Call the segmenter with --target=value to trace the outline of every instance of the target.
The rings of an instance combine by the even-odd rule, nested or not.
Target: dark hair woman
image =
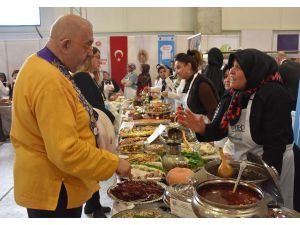
[[[203,73],[208,79],[210,79],[215,86],[217,90],[219,97],[221,98],[224,92],[223,78],[223,74],[221,69],[223,64],[223,55],[221,51],[217,48],[211,48],[208,53],[208,64]]]
[[[110,119],[113,123],[115,118],[111,112],[105,108],[104,102],[100,88],[94,79],[93,72],[99,70],[100,66],[100,50],[93,46],[93,54],[85,63],[79,70],[78,72],[74,74],[73,78],[77,86],[80,90],[83,95],[86,99],[91,105],[93,107],[99,109],[105,113]],[[84,210],[85,214],[93,213],[93,217],[97,218],[100,217],[106,217],[104,213],[108,213],[112,210],[108,207],[103,207],[100,203],[100,195],[98,190],[93,195],[86,203]]]
[[[213,116],[219,100],[218,95],[211,81],[205,77],[198,73],[199,68],[199,64],[197,60],[193,57],[194,55],[187,54],[183,53],[180,53],[175,56],[175,68],[176,74],[178,74],[181,78],[187,80],[184,88],[183,93],[186,93],[186,97],[183,101],[183,106],[190,109],[194,113],[203,115],[207,117],[211,120]]]

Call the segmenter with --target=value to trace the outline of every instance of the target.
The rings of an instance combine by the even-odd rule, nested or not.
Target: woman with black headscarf
[[[185,126],[190,128],[196,132],[197,139],[201,141],[212,141],[219,140],[227,136],[234,145],[235,149],[234,159],[245,160],[248,152],[260,155],[265,162],[271,166],[274,166],[281,175],[281,188],[283,197],[285,201],[285,205],[292,209],[293,205],[293,197],[285,195],[286,193],[292,195],[294,187],[294,167],[286,168],[287,165],[291,166],[294,162],[294,156],[290,145],[293,141],[293,135],[291,115],[291,100],[281,81],[276,62],[273,58],[258,50],[254,49],[244,49],[230,55],[228,63],[230,70],[230,90],[227,96],[228,100],[223,102],[223,104],[216,112],[211,124],[205,124],[202,118],[196,116],[189,111],[178,111],[177,114],[179,122]],[[291,178],[287,183],[282,181]]]
[[[137,86],[137,96],[143,91],[145,87],[151,87],[151,78],[149,73],[150,69],[150,65],[148,64],[141,64],[141,74],[138,75]]]
[[[219,96],[219,98],[221,98],[224,92],[223,78],[223,74],[221,69],[223,64],[223,55],[221,51],[217,48],[211,48],[208,53],[208,64],[203,73],[207,78],[211,80],[213,84],[214,84]]]

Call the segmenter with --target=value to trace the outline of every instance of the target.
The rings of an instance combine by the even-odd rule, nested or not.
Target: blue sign
[[[159,64],[163,64],[168,66],[171,67],[171,63],[174,57],[175,47],[175,36],[173,35],[159,35],[158,38],[158,62]]]
[[[300,115],[300,82],[299,80],[299,85],[298,92],[297,101],[295,117],[294,124],[294,131],[293,129],[294,137],[294,142],[300,149],[300,136],[299,123],[300,117],[299,119]]]

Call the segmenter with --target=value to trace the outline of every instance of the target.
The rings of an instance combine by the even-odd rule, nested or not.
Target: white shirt
[[[5,85],[1,82],[3,81],[0,81],[0,98],[2,98],[9,95],[9,88],[4,86]]]

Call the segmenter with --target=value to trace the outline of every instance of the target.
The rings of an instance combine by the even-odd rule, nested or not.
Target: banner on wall
[[[127,72],[126,67],[127,69],[128,57],[128,45],[127,36],[111,36],[110,39],[110,53],[111,71],[111,75],[114,80],[122,87],[121,82],[120,84],[121,79],[125,76]]]
[[[187,38],[188,42],[188,46],[189,50],[193,50],[195,49],[199,51],[201,51],[201,33],[198,33],[198,34],[191,36]]]
[[[94,40],[94,46],[98,48],[100,50],[101,56],[101,71],[106,71],[111,72],[109,71],[108,70],[108,38],[106,37],[95,37]]]
[[[300,147],[300,126],[299,128],[300,122],[300,82],[299,80],[298,94],[296,107],[296,111],[295,113],[293,130],[294,136],[294,142],[298,147],[299,149]]]
[[[299,49],[299,34],[278,34],[277,39],[277,51],[298,51]]]
[[[174,57],[175,47],[175,36],[173,35],[159,35],[158,38],[158,62],[159,64],[163,64],[168,66],[171,67],[171,63]]]

